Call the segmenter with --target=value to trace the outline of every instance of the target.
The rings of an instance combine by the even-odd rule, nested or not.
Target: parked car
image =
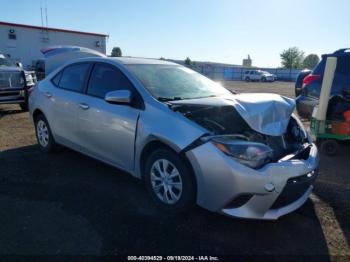
[[[16,63],[10,59],[7,55],[0,53],[0,104],[19,104],[22,110],[28,111],[28,89],[35,85],[36,81],[35,74],[34,72],[25,71],[19,63]]]
[[[298,97],[301,93],[304,78],[312,72],[313,71],[309,69],[305,69],[303,70],[298,74],[295,84],[295,96]]]
[[[266,71],[258,70],[248,70],[244,72],[243,79],[248,82],[251,81],[260,81],[265,82],[267,81],[272,82],[276,80],[277,80],[277,76]]]
[[[331,90],[331,99],[335,96],[340,96],[342,97],[344,93],[348,94],[350,91],[350,54],[349,49],[342,49],[338,50],[331,54],[327,54],[323,55],[321,60],[317,66],[313,69],[311,73],[304,78],[301,93],[296,101],[298,114],[302,117],[307,118],[311,118],[314,107],[318,104],[321,89],[323,76],[327,57],[331,56],[333,57],[337,57],[337,65]]]
[[[128,172],[134,176],[144,180],[151,197],[159,207],[170,212],[184,212],[196,203],[203,208],[230,216],[254,219],[276,219],[300,207],[308,198],[317,175],[318,161],[317,149],[299,121],[292,113],[295,107],[294,100],[274,94],[233,94],[208,78],[189,69],[174,63],[158,60],[127,58],[100,58],[96,57],[74,60],[52,72],[34,88],[29,99],[30,113],[34,123],[39,147],[44,152],[52,152],[58,143]]]

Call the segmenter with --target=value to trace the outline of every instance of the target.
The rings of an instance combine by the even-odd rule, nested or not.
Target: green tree
[[[120,48],[121,47],[115,47],[112,49],[111,56],[112,57],[120,57],[122,56],[122,52]]]
[[[188,56],[184,61],[185,65],[191,66],[193,64],[190,58]]]
[[[281,59],[281,63],[284,68],[291,69],[299,69],[303,67],[303,64],[304,52],[299,49],[300,48],[295,47],[291,47],[283,51],[280,55]]]
[[[320,59],[317,54],[310,54],[306,56],[303,62],[303,67],[305,68],[312,69],[319,63]]]

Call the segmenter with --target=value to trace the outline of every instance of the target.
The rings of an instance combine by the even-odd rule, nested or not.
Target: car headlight
[[[252,168],[256,169],[261,167],[272,159],[273,154],[273,150],[268,146],[264,144],[253,142],[237,139],[227,136],[223,136],[221,137],[216,137],[212,139],[212,143],[221,151],[227,155],[231,157],[242,164]]]

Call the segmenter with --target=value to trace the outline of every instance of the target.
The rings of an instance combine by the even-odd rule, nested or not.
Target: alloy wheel
[[[157,196],[163,203],[168,204],[174,204],[179,201],[182,194],[183,183],[182,182],[181,176],[178,170],[173,163],[168,160],[164,159],[157,159],[153,164],[150,171],[151,173],[151,182],[153,190]]]
[[[42,147],[46,147],[48,145],[49,141],[49,133],[48,128],[46,124],[43,120],[39,120],[37,123],[37,128],[36,126],[38,140],[40,144]]]

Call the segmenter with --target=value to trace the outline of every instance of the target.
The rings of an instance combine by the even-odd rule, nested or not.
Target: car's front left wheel
[[[147,189],[155,203],[164,210],[174,213],[180,213],[188,210],[195,204],[196,188],[195,180],[190,168],[188,166],[175,152],[165,148],[161,148],[154,151],[148,158],[145,165],[144,176]]]
[[[36,135],[38,143],[40,150],[46,153],[54,152],[57,146],[57,145],[52,135],[48,122],[44,116],[40,115],[36,117],[35,121],[35,125]]]

